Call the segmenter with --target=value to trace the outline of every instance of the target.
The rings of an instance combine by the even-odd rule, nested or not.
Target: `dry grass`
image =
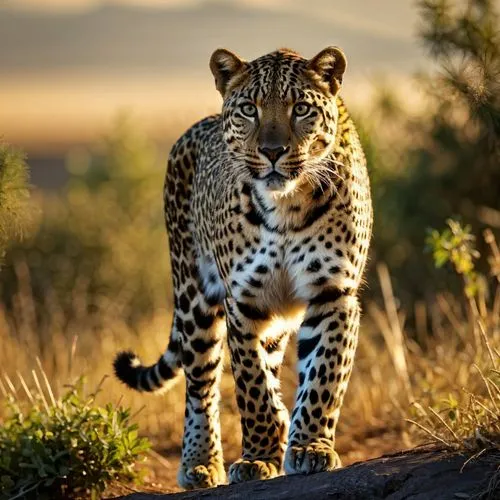
[[[463,303],[454,298],[440,296],[425,312],[422,304],[417,306],[422,317],[430,318],[429,324],[421,325],[418,343],[405,332],[403,312],[398,311],[391,287],[388,268],[381,264],[378,269],[383,292],[383,306],[370,303],[362,329],[356,363],[339,427],[339,446],[348,456],[348,462],[367,458],[395,448],[412,446],[424,437],[453,446],[492,445],[492,434],[500,434],[498,368],[500,345],[499,313],[500,293],[499,287],[489,304],[483,296]],[[28,377],[39,360],[56,393],[69,381],[81,374],[86,374],[90,387],[111,373],[111,361],[118,350],[128,346],[140,353],[146,361],[154,360],[166,344],[172,311],[159,309],[136,328],[131,328],[118,316],[107,313],[98,318],[79,316],[77,321],[67,322],[57,314],[57,304],[51,304],[53,321],[40,327],[34,315],[35,308],[26,267],[21,267],[19,289],[13,313],[0,308],[0,328],[3,346],[0,361],[8,385],[18,387],[19,397],[23,397],[19,374]],[[182,434],[184,403],[184,385],[180,382],[167,396],[155,397],[126,391],[112,376],[106,380],[101,399],[131,406],[143,433],[151,437],[158,450],[178,453]],[[222,382],[222,422],[224,445],[228,459],[235,459],[240,449],[240,432],[232,378],[227,363]],[[288,406],[292,404],[295,387],[294,350],[292,344],[288,351],[282,377],[283,394]],[[408,424],[407,418],[417,421],[416,427]],[[76,293],[75,304],[85,300]]]
[[[464,446],[474,453],[486,447],[498,447],[500,394],[499,372],[500,336],[500,289],[499,285],[500,253],[492,234],[488,232],[486,239],[491,249],[492,290],[482,287],[474,297],[439,295],[432,304],[417,303],[414,307],[415,326],[411,329],[405,325],[405,312],[399,309],[392,289],[389,269],[381,263],[377,268],[382,292],[380,303],[371,303],[366,307],[355,366],[339,424],[338,448],[346,464],[417,444],[430,438],[451,447]],[[145,362],[154,361],[166,346],[172,313],[169,304],[162,304],[166,293],[159,280],[152,292],[156,305],[132,324],[124,314],[134,298],[129,287],[124,296],[111,293],[99,295],[100,302],[89,304],[88,276],[77,274],[63,306],[60,301],[61,294],[47,285],[42,300],[33,290],[30,266],[19,259],[14,267],[15,292],[10,308],[0,303],[0,372],[5,384],[18,391],[18,398],[26,397],[19,374],[29,379],[39,360],[57,397],[65,384],[84,374],[90,387],[95,386],[103,377],[111,375],[111,362],[117,351],[128,347],[139,353]],[[116,402],[131,407],[142,433],[150,437],[158,454],[152,456],[151,467],[161,470],[156,475],[166,488],[174,488],[176,459],[180,453],[184,408],[184,384],[180,381],[168,395],[158,397],[126,391],[113,377],[107,377],[97,403]],[[223,443],[227,461],[235,460],[240,452],[241,435],[232,378],[227,361],[222,383],[222,413]],[[125,257],[127,276],[141,275],[154,269],[155,259],[165,258],[159,250],[153,255],[147,250],[159,239],[132,255],[137,237],[133,227],[144,225],[144,218],[130,219]],[[292,406],[296,382],[294,342],[290,343],[282,376],[283,396],[288,406]],[[103,269],[113,264],[118,275],[121,260],[112,255],[103,261]],[[85,212],[85,221],[91,222],[99,211],[97,206]],[[122,238],[124,233],[110,221],[110,229],[117,238]],[[149,255],[148,271],[144,265],[144,255]],[[149,201],[149,187],[143,195]]]

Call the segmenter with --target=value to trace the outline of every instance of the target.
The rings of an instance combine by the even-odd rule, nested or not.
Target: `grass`
[[[355,367],[339,425],[339,448],[348,458],[347,463],[430,440],[454,449],[461,448],[475,454],[484,449],[499,449],[500,423],[499,357],[500,349],[500,289],[497,275],[490,276],[495,289],[480,288],[474,296],[465,291],[463,297],[439,296],[432,305],[415,304],[417,330],[411,333],[405,326],[405,313],[398,309],[387,266],[379,265],[378,271],[383,297],[383,304],[370,304],[365,315]],[[134,329],[110,312],[99,318],[84,318],[79,322],[57,321],[57,314],[51,315],[54,320],[41,328],[33,314],[34,300],[30,295],[28,268],[23,266],[17,275],[20,281],[15,312],[0,310],[0,329],[3,333],[4,347],[0,356],[0,363],[10,380],[17,380],[17,400],[30,400],[29,391],[23,390],[24,383],[15,373],[31,373],[38,359],[55,392],[60,391],[65,382],[77,374],[86,373],[90,384],[96,384],[111,371],[111,361],[115,352],[124,347],[131,347],[148,360],[154,360],[166,344],[171,310],[158,310]],[[181,439],[184,407],[182,382],[163,398],[126,392],[115,380],[108,380],[106,391],[96,395],[96,403],[103,404],[121,402],[135,412],[146,406],[133,421],[138,423],[141,433],[151,438],[157,450],[178,456]],[[222,413],[223,443],[228,461],[236,459],[240,448],[239,418],[235,402],[232,377],[227,364],[222,381]],[[295,387],[295,354],[292,344],[288,351],[282,377],[283,394],[288,406],[292,404]],[[498,269],[498,247],[491,233],[487,233],[492,255],[491,269]]]
[[[439,400],[431,399],[425,408],[420,401],[414,403],[415,413],[419,418],[419,422],[412,422],[434,439],[450,448],[464,448],[471,451],[479,451],[490,448],[500,451],[500,339],[500,274],[497,269],[500,259],[500,252],[492,231],[486,230],[484,237],[490,248],[490,274],[494,285],[490,291],[487,279],[475,271],[474,258],[480,257],[474,248],[474,237],[470,233],[470,228],[463,228],[455,221],[449,220],[447,229],[441,233],[433,231],[428,240],[437,265],[441,266],[448,262],[452,265],[456,272],[463,277],[464,289],[464,304],[445,303],[441,298],[449,323],[457,330],[459,342],[453,352],[459,359],[455,364],[462,372],[466,366],[469,372],[465,377],[459,373],[448,373],[461,385],[459,393],[455,391]]]

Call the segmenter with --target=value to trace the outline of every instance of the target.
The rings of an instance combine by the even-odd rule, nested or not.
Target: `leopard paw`
[[[237,483],[252,480],[260,480],[269,479],[278,476],[280,473],[280,468],[277,461],[239,459],[230,466],[229,471],[229,479],[230,483]]]
[[[286,474],[310,474],[320,472],[333,470],[342,466],[339,456],[334,450],[332,446],[321,442],[312,442],[306,445],[299,445],[289,446],[286,453],[284,466]]]
[[[188,490],[193,489],[214,487],[218,485],[226,482],[226,474],[222,463],[220,464],[216,464],[202,465],[202,464],[190,467],[182,466],[180,468],[177,477],[178,482],[181,487]]]

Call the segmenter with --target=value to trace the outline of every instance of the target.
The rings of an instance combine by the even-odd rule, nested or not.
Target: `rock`
[[[465,464],[470,455],[457,452],[424,448],[386,456],[364,462],[357,463],[339,470],[306,476],[302,475],[286,476],[266,481],[254,481],[204,490],[200,490],[164,495],[156,495],[137,493],[118,498],[125,500],[156,500],[167,499],[171,500],[220,499],[234,500],[238,499],[259,500],[321,500],[325,499],[350,500],[388,499],[393,500],[437,500],[464,499],[487,488],[489,478],[500,467],[500,454],[496,452],[487,452]],[[490,499],[500,499],[500,480],[497,489],[490,492]]]

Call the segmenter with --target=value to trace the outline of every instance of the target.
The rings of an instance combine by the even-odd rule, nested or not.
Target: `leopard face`
[[[309,61],[290,51],[282,50],[247,63],[225,49],[216,51],[212,57],[211,68],[216,80],[216,84],[224,99],[222,112],[223,136],[236,167],[247,171],[254,180],[264,182],[269,189],[283,189],[291,183],[297,184],[310,178],[317,179],[316,170],[321,168],[321,160],[330,153],[335,141],[338,113],[335,96],[339,90],[346,65],[345,57],[339,49],[330,46]]]

